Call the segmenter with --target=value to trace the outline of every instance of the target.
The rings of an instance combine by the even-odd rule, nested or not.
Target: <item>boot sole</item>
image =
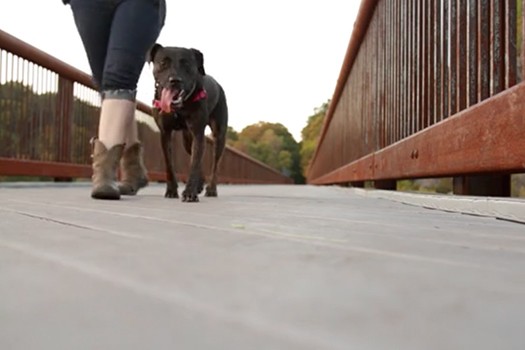
[[[133,196],[137,194],[140,189],[147,187],[149,183],[149,179],[140,179],[136,190],[134,190],[133,186],[132,186],[128,184],[119,184],[119,190],[121,195],[128,196]]]
[[[92,199],[113,200],[119,200],[120,198],[120,192],[115,188],[108,186],[103,186],[100,188],[94,189],[91,194]]]
[[[120,199],[120,195],[116,196],[115,195],[101,194],[93,194],[90,196],[94,199],[105,200],[118,200]]]

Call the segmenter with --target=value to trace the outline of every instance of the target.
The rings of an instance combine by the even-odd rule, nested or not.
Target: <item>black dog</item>
[[[191,155],[191,162],[188,180],[181,199],[186,202],[198,202],[198,194],[203,191],[204,178],[201,165],[205,146],[205,129],[208,124],[211,128],[214,141],[214,153],[211,179],[206,189],[205,196],[216,197],[217,169],[225,146],[228,117],[228,112],[225,94],[222,88],[215,79],[205,73],[202,53],[195,49],[191,49],[175,47],[163,47],[156,43],[149,53],[149,62],[153,62],[153,73],[155,80],[155,99],[153,111],[153,115],[161,133],[161,142],[164,155],[167,173],[167,186],[165,197],[170,198],[178,198],[177,181],[174,170],[171,146],[171,135],[173,131],[182,130],[185,150]]]

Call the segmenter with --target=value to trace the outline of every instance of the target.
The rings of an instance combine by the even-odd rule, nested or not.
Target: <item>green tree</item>
[[[525,174],[514,174],[512,177],[511,187],[512,189],[512,196],[515,197],[521,197],[525,198]]]
[[[227,145],[232,146],[233,146],[236,141],[238,141],[239,137],[239,136],[238,132],[233,129],[233,127],[229,126],[228,125],[226,137],[226,141]]]
[[[293,137],[285,126],[279,123],[260,122],[246,127],[238,134],[238,139],[231,143],[234,147],[260,161],[276,169],[282,173],[293,178],[296,183],[304,183],[304,178],[301,171],[300,162],[299,146]]]
[[[330,101],[327,101],[313,111],[315,113],[308,118],[307,125],[303,128],[301,133],[302,137],[300,152],[301,162],[301,166],[303,174],[305,174],[311,161],[318,143],[321,131],[326,113],[327,113]]]

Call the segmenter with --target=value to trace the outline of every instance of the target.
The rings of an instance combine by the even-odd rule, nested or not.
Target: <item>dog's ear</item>
[[[204,67],[204,60],[203,55],[199,50],[192,48],[191,50],[193,53],[195,57],[197,62],[199,74],[206,75]]]
[[[147,54],[147,63],[150,63],[154,61],[155,57],[160,50],[163,49],[163,46],[157,43],[155,44],[154,44]]]

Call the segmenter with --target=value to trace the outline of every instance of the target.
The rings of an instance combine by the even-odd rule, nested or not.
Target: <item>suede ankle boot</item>
[[[138,190],[148,185],[147,171],[143,162],[143,148],[141,143],[136,143],[124,151],[121,161],[120,159],[121,181],[118,186],[121,195],[136,195]]]
[[[93,145],[92,166],[93,170],[92,181],[92,190],[91,197],[97,199],[101,199],[116,200],[120,199],[120,192],[116,180],[116,173],[124,148],[124,144],[113,146],[111,149],[107,150],[104,144],[97,139],[92,141]]]

